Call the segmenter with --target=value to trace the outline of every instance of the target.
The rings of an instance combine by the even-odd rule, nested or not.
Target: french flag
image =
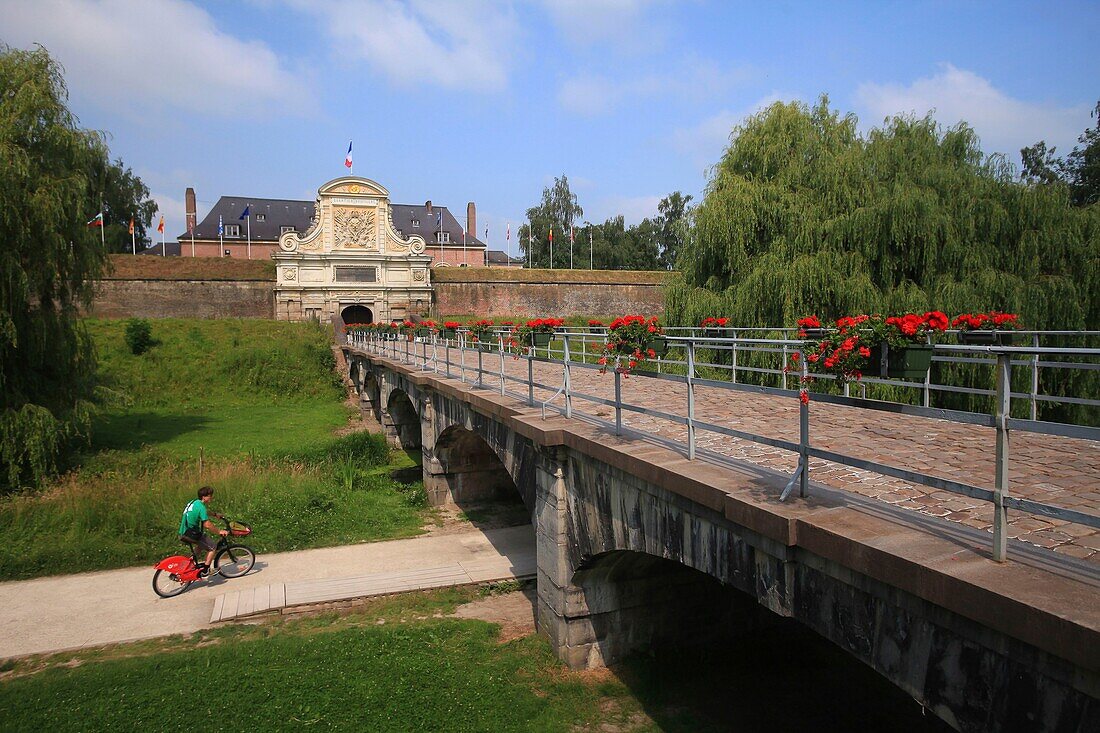
[[[344,163],[345,167],[351,169],[353,165],[352,152],[352,144],[349,140],[349,146]]]

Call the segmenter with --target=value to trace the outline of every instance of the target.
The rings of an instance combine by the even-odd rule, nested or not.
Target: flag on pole
[[[165,227],[165,221],[163,215],[160,218],[159,223],[157,228],[157,232],[164,233]]]
[[[550,242],[552,246],[553,239],[553,235],[552,224],[549,230],[549,234],[548,238]]]
[[[128,233],[134,236],[135,232],[135,222],[132,216],[129,221]]]
[[[569,238],[569,239],[571,246],[574,242],[574,230],[572,225],[570,225]]]
[[[193,235],[195,223],[195,215],[191,214],[187,215],[188,225],[188,232]]]
[[[510,242],[510,221],[507,225],[506,230],[506,242]]]
[[[102,227],[104,222],[103,217],[103,212],[97,214],[94,218],[86,223],[86,226],[91,227]]]
[[[219,215],[218,233],[219,237],[223,237],[224,231],[223,220],[221,215]]]
[[[245,209],[243,211],[239,217],[239,220],[244,220],[250,216],[250,205],[246,205]]]
[[[485,243],[488,244],[489,230],[488,226],[486,226],[485,231]]]
[[[352,169],[353,165],[352,150],[352,143],[353,142],[349,141],[349,146],[344,163],[345,167]]]

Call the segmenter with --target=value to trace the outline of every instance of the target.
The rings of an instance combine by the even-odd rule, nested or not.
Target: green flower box
[[[531,345],[537,348],[548,348],[553,337],[553,333],[536,332],[530,333],[531,341]]]
[[[880,375],[891,378],[916,379],[924,379],[930,368],[933,350],[932,345],[921,345],[917,344],[901,348],[890,348],[883,343],[884,356],[881,361]]]
[[[961,344],[970,345],[990,345],[1011,346],[1015,342],[1017,334],[1011,331],[978,329],[972,330],[959,331],[958,339]]]
[[[663,337],[650,338],[646,343],[646,351],[652,350],[656,358],[662,358],[666,356],[669,348],[667,339]]]
[[[455,329],[444,328],[441,333],[444,339],[451,340],[455,338],[456,334]]]

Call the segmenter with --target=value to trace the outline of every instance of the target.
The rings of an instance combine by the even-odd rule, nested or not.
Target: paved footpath
[[[0,583],[0,658],[63,650],[197,631],[208,627],[216,598],[228,592],[278,584],[407,571],[411,577],[424,569],[457,564],[470,568],[511,562],[519,568],[533,564],[535,537],[530,525],[485,531],[473,529],[467,532],[258,556],[256,568],[244,578],[197,583],[176,598],[160,599],[151,588],[153,570],[151,566]]]
[[[995,431],[991,428],[811,401],[811,443],[815,447],[992,489],[994,480]],[[1100,513],[1100,442],[1012,431],[1010,455],[1010,495],[1039,501],[1096,515]],[[811,480],[900,508],[992,532],[992,503],[816,458],[811,460]],[[798,401],[790,398],[699,385],[696,389],[697,420],[798,443]],[[1009,536],[1061,554],[1100,564],[1100,532],[1088,526],[1017,511],[1009,511]],[[791,474],[797,466],[797,456],[792,452],[700,429],[696,439],[700,450]],[[622,379],[623,402],[686,417],[687,392],[685,384],[633,375]],[[687,430],[684,424],[623,410],[623,425],[638,432],[686,444]],[[570,374],[574,392],[614,400],[614,374],[576,367]],[[573,410],[614,422],[614,408],[574,397]],[[562,366],[537,362],[534,381],[559,388],[562,380]],[[525,360],[504,359],[508,376],[526,382],[527,372]],[[486,389],[499,389],[499,377],[491,372],[483,376]],[[485,357],[485,370],[499,369],[498,355]],[[547,399],[553,392],[536,388],[536,399]],[[526,385],[509,382],[509,391],[526,391]],[[476,356],[467,354],[466,365],[477,366]],[[552,404],[561,407],[564,398],[559,394]],[[468,369],[466,379],[476,378]]]

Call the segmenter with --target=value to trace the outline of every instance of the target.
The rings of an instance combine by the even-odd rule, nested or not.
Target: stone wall
[[[601,316],[637,313],[648,315],[661,315],[664,311],[664,294],[662,286],[669,274],[604,271],[547,271],[500,268],[483,268],[461,269],[433,270],[433,316],[476,315],[491,317],[514,316]]]
[[[193,318],[274,318],[273,282],[260,281],[172,280],[137,279],[131,280],[102,280],[98,285],[89,315],[104,318],[142,317],[147,318],[186,317]]]

